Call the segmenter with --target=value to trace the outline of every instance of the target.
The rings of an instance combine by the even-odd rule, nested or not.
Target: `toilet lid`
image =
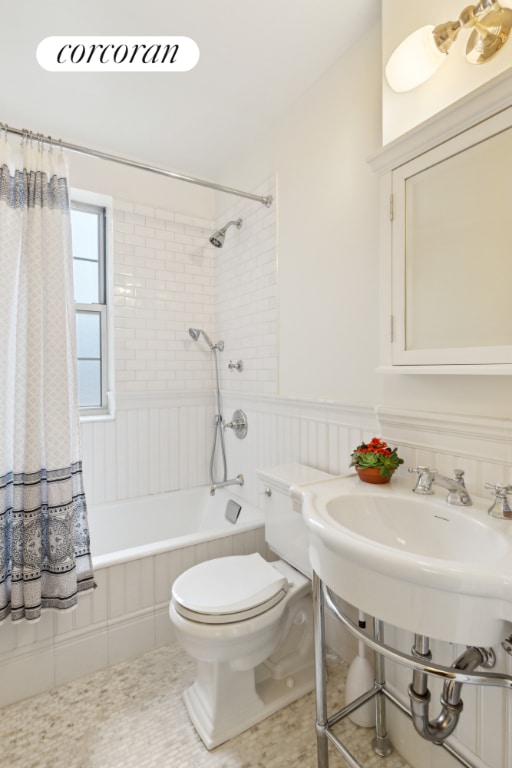
[[[288,588],[287,578],[256,552],[250,555],[232,556],[210,560],[192,567],[177,578],[173,584],[172,593],[176,609],[182,616],[204,623],[224,623],[242,620],[260,614],[279,602],[284,596]]]

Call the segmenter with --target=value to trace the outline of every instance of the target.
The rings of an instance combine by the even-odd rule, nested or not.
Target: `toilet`
[[[267,561],[258,553],[218,558],[195,565],[177,578],[173,585],[169,612],[176,639],[196,662],[196,680],[183,694],[189,717],[206,747],[211,749],[234,737],[313,689],[314,685],[314,643],[311,586],[311,569],[308,558],[306,529],[300,513],[294,510],[289,493],[289,486],[317,481],[330,475],[299,464],[286,464],[258,471],[259,498],[265,513],[265,540],[279,560]]]

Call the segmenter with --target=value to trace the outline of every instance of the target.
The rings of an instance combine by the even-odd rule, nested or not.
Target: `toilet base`
[[[278,679],[270,676],[264,663],[254,670],[248,670],[242,673],[231,669],[229,664],[213,665],[198,661],[197,679],[184,693],[183,696],[187,711],[193,725],[206,747],[210,750],[243,732],[314,689],[315,685],[314,664],[308,665],[289,676]]]

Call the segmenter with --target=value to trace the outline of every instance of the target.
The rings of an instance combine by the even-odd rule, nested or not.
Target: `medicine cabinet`
[[[511,79],[509,75],[491,86],[484,87],[384,149],[370,161],[375,171],[382,175],[383,245],[381,262],[382,316],[381,370],[402,373],[449,373],[512,374],[512,112]]]

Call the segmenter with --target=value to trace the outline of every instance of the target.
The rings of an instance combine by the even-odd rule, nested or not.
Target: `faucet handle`
[[[418,479],[414,488],[413,487],[413,492],[423,495],[432,495],[434,492],[432,488],[432,482],[437,470],[433,469],[432,470],[425,466],[419,466],[417,467],[408,469],[409,473],[418,473]]]
[[[512,489],[512,485],[504,485],[500,483],[490,484],[492,483],[485,483],[484,488],[491,490],[494,495],[499,496],[506,496]]]
[[[428,474],[432,472],[436,472],[438,470],[430,470],[430,468],[426,466],[421,465],[419,466],[414,468],[412,467],[408,468],[408,472],[411,473],[416,473],[420,475]]]
[[[461,469],[454,469],[454,477],[459,484],[463,487],[465,487],[465,483],[464,478],[465,470]]]
[[[492,491],[495,498],[493,503],[489,509],[488,514],[493,517],[500,518],[512,519],[512,509],[510,506],[508,499],[508,493],[512,492],[512,485],[505,485],[498,483],[495,484],[485,483],[484,487]]]

